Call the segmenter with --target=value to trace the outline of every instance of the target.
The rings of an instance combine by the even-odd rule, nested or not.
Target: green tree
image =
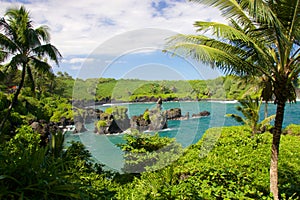
[[[153,135],[149,134],[141,133],[135,130],[130,134],[126,134],[124,137],[125,143],[116,145],[124,151],[124,156],[125,162],[124,166],[122,170],[127,173],[134,173],[138,174],[144,171],[154,171],[162,168],[170,164],[179,158],[183,152],[180,144],[176,142],[174,138],[160,137],[157,133]]]
[[[48,73],[51,69],[50,65],[42,59],[47,57],[58,65],[59,59],[61,55],[55,46],[50,43],[50,38],[47,26],[41,26],[37,28],[33,28],[33,23],[29,15],[29,13],[22,5],[19,9],[13,8],[7,10],[5,16],[0,19],[0,28],[3,32],[0,32],[0,46],[3,50],[3,51],[10,60],[4,67],[6,69],[10,68],[17,72],[19,66],[21,69],[21,79],[15,92],[11,103],[6,114],[3,119],[0,126],[0,130],[2,133],[2,129],[13,108],[18,103],[18,97],[22,88],[23,88],[26,74],[31,81],[31,87],[33,91],[35,88],[32,71],[33,68],[42,73]]]
[[[259,121],[260,115],[259,115],[261,104],[261,100],[259,100],[259,98],[252,99],[249,95],[245,98],[247,99],[239,100],[240,105],[242,106],[237,106],[236,109],[241,112],[244,116],[244,118],[236,114],[228,114],[225,116],[234,118],[236,121],[246,125],[250,127],[252,131],[252,136],[253,136],[259,132],[262,132],[263,130],[270,122],[272,120],[275,118],[275,115],[266,118],[260,122]]]
[[[241,75],[265,76],[269,78],[277,107],[273,137],[271,154],[270,171],[270,191],[273,195],[275,199],[279,199],[278,184],[278,162],[280,138],[281,138],[285,106],[287,101],[295,101],[296,96],[292,81],[298,77],[300,70],[300,46],[299,42],[300,36],[300,0],[195,0],[193,1],[218,8],[229,23],[225,24],[214,22],[209,22],[199,21],[194,24],[200,34],[198,35],[177,35],[170,39],[167,50],[181,52],[198,60],[220,69],[227,73],[231,73]],[[209,32],[211,36],[204,35],[204,32]]]

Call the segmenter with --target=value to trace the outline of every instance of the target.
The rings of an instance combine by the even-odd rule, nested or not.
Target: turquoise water
[[[232,119],[224,117],[225,114],[230,113],[240,114],[234,108],[239,104],[234,102],[164,102],[162,106],[164,109],[177,108],[181,108],[183,116],[189,111],[190,116],[195,113],[198,113],[205,110],[211,112],[211,115],[207,117],[197,118],[190,118],[189,120],[177,121],[168,121],[168,129],[158,132],[162,136],[176,138],[177,142],[181,143],[183,147],[186,147],[197,142],[208,128],[213,127],[240,125]],[[121,143],[123,142],[122,138],[124,134],[112,135],[98,135],[93,133],[94,128],[94,124],[86,124],[86,126],[89,131],[78,134],[67,134],[66,141],[76,140],[77,141],[81,141],[92,154],[95,161],[105,164],[108,168],[117,170],[119,171],[123,165],[123,156],[121,151],[115,144]],[[291,123],[300,124],[300,102],[293,104],[287,104],[284,120],[284,127]],[[126,106],[128,109],[128,113],[129,117],[142,114],[147,108],[150,109],[157,105],[154,103],[137,103],[133,104],[121,104],[122,106]],[[276,109],[276,105],[269,103],[268,108],[269,115],[275,114]],[[105,105],[97,107],[98,109],[104,110],[111,105]],[[264,105],[262,105],[261,116],[263,116]]]

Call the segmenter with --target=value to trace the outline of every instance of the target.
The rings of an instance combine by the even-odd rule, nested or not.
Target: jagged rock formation
[[[140,131],[151,130],[151,131],[160,130],[167,128],[167,117],[166,112],[162,111],[162,99],[158,99],[157,102],[156,107],[153,109],[149,110],[147,109],[142,115],[138,116],[134,116],[132,117],[130,122],[131,128],[136,129]]]
[[[107,134],[120,133],[126,130],[130,127],[130,121],[127,112],[128,109],[124,107],[111,107],[111,109],[110,110],[105,112],[101,112],[99,116],[99,120],[95,124],[95,130],[94,132],[101,134]]]
[[[95,124],[95,128],[94,132],[100,134],[107,134],[120,133],[125,131],[129,128],[134,129],[141,131],[145,131],[147,130],[152,131],[156,131],[161,130],[167,128],[167,120],[185,120],[189,119],[189,111],[183,116],[180,108],[175,108],[163,111],[162,108],[162,99],[158,99],[157,102],[156,107],[152,109],[146,109],[144,113],[138,116],[134,116],[130,119],[128,118],[127,111],[128,110],[126,107],[118,106],[109,108],[105,112],[101,111],[93,111],[96,113],[98,121],[97,120]],[[194,118],[197,117],[207,116],[211,114],[208,111],[204,111],[197,114],[192,115]],[[90,115],[93,116],[93,114]]]

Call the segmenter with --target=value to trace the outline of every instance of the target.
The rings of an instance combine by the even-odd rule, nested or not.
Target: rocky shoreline
[[[199,102],[203,101],[202,102],[216,101],[225,102],[237,101],[236,100],[230,99],[217,99],[213,98],[199,99],[194,99],[190,97],[181,98],[175,97],[162,98],[151,96],[145,96],[137,98],[135,100],[131,101],[124,101],[112,99],[110,98],[106,98],[98,100],[70,100],[70,102],[73,106],[81,108],[89,107],[94,106],[98,106],[106,104],[112,104],[131,103],[151,103],[156,102],[160,99],[164,102],[175,102],[184,101]]]
[[[95,124],[95,128],[94,132],[98,134],[111,134],[120,133],[125,131],[129,129],[134,129],[140,131],[157,131],[162,130],[168,128],[168,123],[167,125],[168,120],[188,120],[191,114],[187,113],[183,116],[180,108],[174,108],[167,110],[162,110],[162,99],[159,99],[156,104],[156,107],[151,109],[146,109],[143,114],[129,118],[127,114],[127,107],[118,106],[112,107],[107,111],[101,113],[98,118],[99,119]],[[200,117],[209,116],[210,112],[206,111],[202,111],[202,112],[192,115],[193,118]]]
[[[81,133],[87,131],[84,124],[89,123],[95,123],[95,127],[94,132],[98,134],[110,134],[121,133],[129,129],[136,129],[140,131],[157,131],[162,130],[168,128],[167,124],[168,120],[187,120],[191,118],[197,118],[211,115],[208,111],[202,111],[202,112],[190,115],[189,113],[182,115],[180,108],[174,108],[167,110],[162,111],[162,105],[163,99],[158,99],[156,102],[156,107],[150,110],[145,110],[143,114],[138,116],[134,116],[129,118],[127,114],[127,108],[120,106],[113,106],[110,108],[115,109],[107,113],[101,110],[90,107],[83,107],[79,108],[74,106],[73,111],[78,113],[78,109],[82,110],[81,114],[74,117],[74,120],[70,120],[62,117],[59,122],[47,122],[42,120],[29,122],[31,127],[32,127],[34,131],[39,132],[41,136],[42,143],[46,144],[49,140],[51,133],[62,132],[66,130],[71,130],[68,128],[72,127],[73,133]],[[82,106],[86,103],[79,103],[79,105],[77,101],[76,105]],[[127,102],[117,102],[120,103],[129,103]]]

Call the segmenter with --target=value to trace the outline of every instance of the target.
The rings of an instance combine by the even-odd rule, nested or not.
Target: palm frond
[[[42,56],[40,57],[48,56],[51,60],[55,61],[56,64],[59,65],[59,61],[62,57],[62,56],[56,47],[50,44],[43,44],[45,45],[41,45],[33,49],[32,51],[38,55],[39,57]]]
[[[35,57],[31,57],[31,63],[32,65],[39,73],[44,74],[52,74],[52,70],[51,72],[52,67],[46,62],[39,59]]]
[[[11,58],[11,61],[7,64],[5,66],[6,68],[10,68],[16,71],[18,69],[18,65],[19,67],[22,63],[22,55],[20,54],[18,54]]]
[[[193,25],[198,28],[198,31],[209,31],[220,40],[230,41],[230,43],[231,43],[241,48],[241,47],[246,50],[250,49],[260,58],[265,58],[261,60],[269,60],[270,58],[265,49],[264,43],[258,40],[255,34],[253,38],[252,32],[246,32],[239,27],[238,30],[234,27],[224,24],[216,22],[197,22]]]
[[[225,24],[217,22],[212,22],[198,21],[194,23],[194,26],[198,28],[197,30],[198,32],[203,31],[211,31],[213,35],[217,37],[218,38],[222,38],[230,40],[241,40],[245,42],[246,43],[251,43],[252,41],[252,39],[250,38],[242,32],[235,28]]]
[[[200,3],[208,6],[212,6],[217,8],[222,12],[222,16],[223,16],[228,19],[235,19],[240,23],[247,25],[252,25],[253,23],[245,13],[243,10],[243,9],[239,3],[235,0],[189,0],[191,1]]]
[[[259,126],[262,127],[270,124],[272,120],[273,121],[274,120],[276,115],[272,115],[268,117],[263,120],[259,123]]]
[[[17,51],[18,50],[18,46],[11,40],[5,35],[1,33],[0,34],[0,45],[3,49],[8,50],[8,51],[13,53]]]
[[[36,27],[35,31],[41,40],[45,42],[45,43],[49,43],[50,41],[50,35],[48,31],[49,27],[48,29],[48,26],[41,26],[37,28]]]
[[[24,40],[25,42],[25,47],[29,49],[29,48],[33,48],[37,46],[40,46],[41,44],[39,37],[39,36],[34,29],[26,29],[24,32],[24,33],[26,40]]]
[[[12,38],[17,38],[16,34],[14,30],[12,28],[3,17],[2,19],[1,17],[0,22],[0,30],[4,32],[7,37]]]
[[[199,61],[212,66],[213,67],[218,67],[226,73],[235,73],[240,75],[244,75],[253,71],[255,68],[235,53],[228,53],[229,48],[233,51],[237,50],[233,47],[231,47],[228,44],[217,41],[209,40],[211,41],[203,41],[203,44],[191,43],[183,41],[184,42],[176,42],[175,45],[170,45],[167,49],[172,52],[173,50],[181,55],[186,55]],[[179,36],[183,39],[184,35]],[[200,43],[202,42],[197,42]]]
[[[234,119],[238,122],[243,124],[247,124],[246,123],[242,117],[238,115],[234,114],[227,114],[224,116],[229,117],[230,117]]]
[[[268,25],[275,24],[276,24],[280,21],[277,21],[276,16],[270,7],[268,2],[267,2],[263,0],[242,0],[240,4],[244,4],[244,6],[248,12],[250,16],[248,17],[252,17],[256,22],[260,22],[263,24],[270,24]],[[274,22],[275,21],[277,22]]]

